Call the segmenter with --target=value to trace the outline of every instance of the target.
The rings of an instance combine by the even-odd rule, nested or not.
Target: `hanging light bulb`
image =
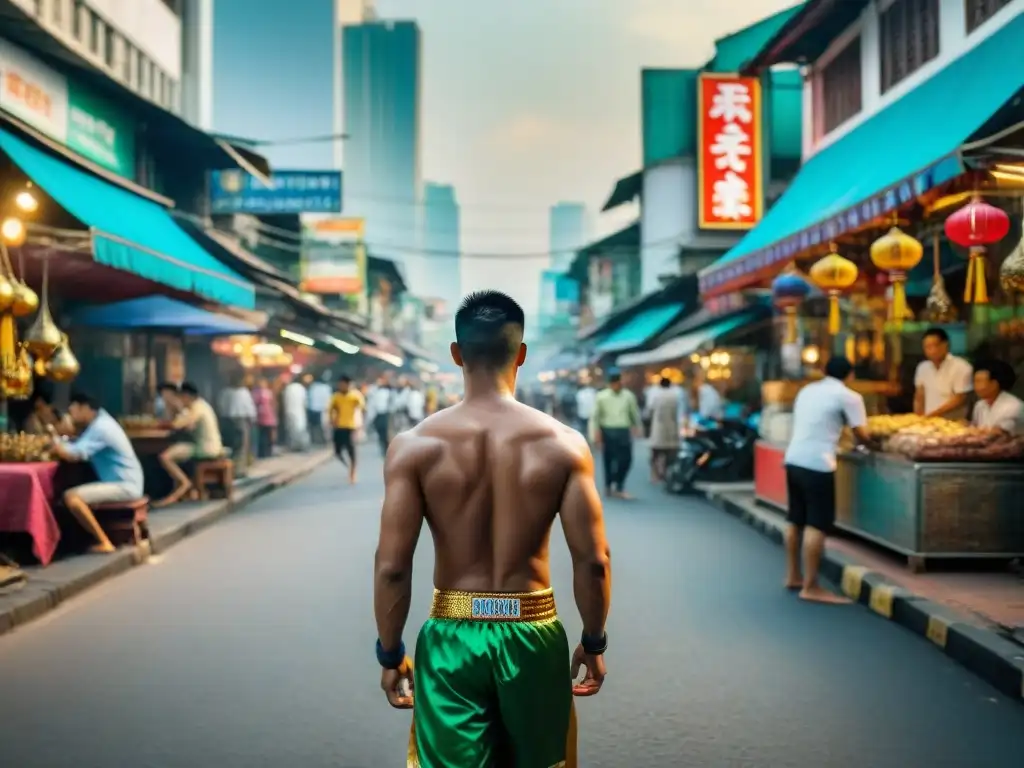
[[[29,214],[34,213],[38,208],[38,202],[35,196],[28,190],[23,190],[16,195],[15,200],[15,204],[19,210]]]
[[[12,246],[19,246],[23,244],[26,238],[26,231],[24,223],[18,217],[7,217],[0,225],[0,234],[6,243]]]

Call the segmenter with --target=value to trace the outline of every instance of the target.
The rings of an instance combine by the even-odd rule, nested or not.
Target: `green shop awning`
[[[740,289],[770,274],[801,252],[833,239],[895,209],[964,172],[960,150],[998,110],[1023,91],[1021,76],[1024,66],[1024,15],[1020,15],[967,53],[812,157],[764,219],[721,259],[700,274],[702,295],[709,296]]]
[[[164,207],[105,181],[31,146],[8,132],[0,130],[0,149],[40,188],[70,214],[90,228],[92,234],[93,257],[101,264],[128,272],[181,291],[192,293],[218,303],[248,309],[255,309],[255,287],[204,250],[178,226]]]
[[[686,309],[680,302],[651,308],[640,312],[613,331],[595,346],[598,353],[610,353],[633,349],[646,343],[666,329]]]
[[[699,328],[667,341],[658,347],[652,350],[623,355],[618,358],[617,363],[620,367],[628,367],[654,365],[679,360],[706,346],[713,345],[724,338],[763,318],[765,311],[752,309],[742,311],[717,319]]]

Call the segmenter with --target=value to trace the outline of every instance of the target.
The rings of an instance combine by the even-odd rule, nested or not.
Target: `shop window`
[[[822,125],[825,135],[861,111],[862,102],[861,41],[859,36],[821,69],[821,98],[819,107],[822,111]]]
[[[157,79],[159,71],[153,61],[148,61],[148,88],[147,95],[155,101],[158,97],[158,83]]]
[[[72,32],[74,39],[81,42],[83,38],[83,17],[86,12],[82,0],[75,0],[72,10]]]
[[[42,15],[42,0],[34,0],[33,7],[34,15],[38,17]]]
[[[51,4],[51,20],[54,26],[60,28],[63,23],[63,13],[65,0],[54,0]]]
[[[1010,4],[1011,0],[965,0],[965,7],[966,29],[968,34],[972,32],[1003,8]]]
[[[142,52],[136,49],[135,54],[136,86],[140,93],[144,93],[146,88],[146,63]]]
[[[94,13],[89,11],[89,34],[88,47],[90,51],[95,54],[99,54],[99,50],[101,31],[101,19]]]
[[[127,40],[123,40],[123,59],[122,64],[124,81],[131,86],[132,81],[134,48]]]
[[[880,16],[879,38],[881,78],[881,92],[886,92],[927,63],[938,56],[940,48],[939,30],[940,10],[940,0],[896,0]]]
[[[104,38],[104,60],[107,66],[113,68],[115,64],[115,46],[117,42],[116,38],[117,36],[114,30],[106,26]]]

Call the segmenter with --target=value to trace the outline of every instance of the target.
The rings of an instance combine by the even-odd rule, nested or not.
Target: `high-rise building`
[[[360,23],[342,26],[343,102],[345,132],[348,136],[345,146],[345,211],[366,218],[366,239],[372,252],[392,259],[403,266],[406,280],[413,294],[421,294],[428,275],[424,259],[418,254],[421,205],[420,140],[421,104],[421,34],[417,22],[368,19]]]
[[[448,312],[453,312],[461,298],[460,213],[454,186],[427,182],[424,187],[423,204],[424,215],[423,228],[423,259],[429,268],[428,273],[429,280],[421,291],[422,295],[442,299]]]
[[[589,235],[588,221],[586,207],[581,203],[561,202],[551,207],[549,221],[549,247],[551,254],[551,271],[565,272],[574,260],[575,251],[586,245]]]

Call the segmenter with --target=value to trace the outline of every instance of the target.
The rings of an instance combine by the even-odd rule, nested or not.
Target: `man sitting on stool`
[[[79,431],[79,437],[70,444],[54,434],[53,453],[65,462],[90,462],[98,478],[98,482],[87,483],[70,489],[64,494],[65,504],[81,525],[92,534],[98,543],[89,551],[105,553],[115,551],[114,546],[97,521],[91,508],[103,504],[134,501],[142,498],[144,491],[143,470],[131,442],[118,422],[86,394],[74,394],[71,398],[68,414]]]
[[[172,423],[172,429],[190,433],[192,441],[173,444],[160,454],[159,461],[175,483],[175,488],[168,496],[154,504],[154,508],[164,507],[177,502],[187,495],[194,495],[195,490],[191,481],[180,465],[184,462],[220,459],[223,455],[223,445],[217,417],[209,403],[199,396],[197,388],[187,381],[180,386],[179,397],[182,407]]]

